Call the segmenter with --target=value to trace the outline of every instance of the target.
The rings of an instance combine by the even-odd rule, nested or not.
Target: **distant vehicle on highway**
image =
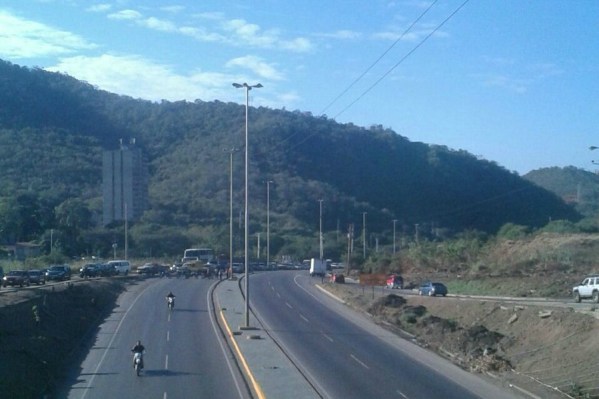
[[[47,270],[45,275],[46,281],[60,281],[69,280],[71,277],[71,270],[70,266],[66,265],[51,265]]]
[[[575,302],[579,303],[583,299],[592,299],[594,303],[599,303],[599,275],[589,275],[578,285],[573,288],[573,295]]]
[[[419,295],[438,296],[436,295],[446,296],[448,292],[447,288],[444,284],[437,282],[426,282],[421,284],[418,291]]]
[[[214,254],[214,250],[210,248],[191,248],[185,250],[183,258],[181,259],[181,263],[194,262],[200,262],[205,264],[211,261],[215,258]]]
[[[19,286],[21,287],[30,285],[30,281],[28,272],[23,270],[12,270],[5,275],[2,280],[2,284],[4,287],[11,286]]]
[[[241,263],[233,263],[232,266],[232,272],[235,273],[243,273],[245,269],[245,264]]]
[[[137,267],[137,273],[152,276],[160,274],[167,271],[168,267],[157,263],[145,263],[144,265]]]
[[[403,277],[397,274],[392,274],[388,276],[386,283],[387,287],[393,289],[403,289],[403,283],[404,285]]]
[[[130,272],[131,266],[129,261],[125,260],[114,260],[107,262],[107,266],[114,268],[115,272],[115,274],[120,275],[126,275]]]
[[[40,270],[29,270],[28,273],[29,274],[30,284],[37,284],[35,285],[45,284],[45,274]]]
[[[326,263],[325,261],[321,259],[311,258],[310,261],[310,267],[309,272],[310,276],[319,276],[324,277],[326,273]]]
[[[89,263],[87,264],[86,264],[80,268],[80,277],[82,278],[86,278],[95,277],[99,275],[99,264]]]

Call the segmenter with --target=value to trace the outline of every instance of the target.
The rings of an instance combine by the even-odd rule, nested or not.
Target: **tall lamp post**
[[[396,225],[397,219],[395,219],[391,222],[393,222],[393,255],[395,255],[396,251]]]
[[[241,84],[237,83],[233,83],[234,88],[244,88],[246,93],[245,110],[245,206],[244,204],[245,218],[244,250],[245,264],[245,327],[249,327],[249,250],[249,224],[248,201],[248,124],[249,94],[249,92],[252,88],[259,88],[263,87],[260,83],[253,85],[249,85],[246,83]]]
[[[319,243],[320,253],[319,251],[320,256],[320,260],[322,261],[324,256],[323,255],[323,246],[322,225],[322,205],[323,201],[324,200],[320,199],[318,200],[319,204]]]
[[[229,260],[228,265],[227,276],[232,275],[233,247],[233,154],[239,150],[236,148],[232,148],[229,150],[224,150],[229,152],[230,156],[230,191],[229,206],[230,204],[229,221]]]
[[[363,212],[363,258],[366,259],[366,216],[367,212]]]
[[[270,270],[270,259],[269,261],[270,253],[270,239],[269,241],[270,233],[270,222],[269,217],[270,209],[269,211],[270,205],[270,184],[274,182],[270,180],[269,180],[265,183],[267,183],[267,247],[266,264],[266,268]]]

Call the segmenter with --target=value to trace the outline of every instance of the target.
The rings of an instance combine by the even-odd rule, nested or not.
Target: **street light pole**
[[[320,199],[318,200],[319,204],[319,235],[320,259],[322,262],[323,258],[323,245],[322,226],[322,205],[323,201],[324,200]]]
[[[228,151],[230,155],[230,191],[230,208],[229,217],[230,221],[229,226],[229,259],[227,273],[227,277],[232,276],[233,244],[233,154],[239,150],[236,148],[232,148]]]
[[[366,259],[366,216],[367,212],[363,212],[363,258]]]
[[[270,240],[269,241],[270,234],[270,223],[269,219],[270,197],[270,183],[273,183],[273,181],[269,180],[265,183],[267,183],[267,247],[266,264],[266,268],[270,270],[270,259],[269,261],[270,253],[270,244],[269,246]]]
[[[245,279],[245,327],[249,327],[249,250],[249,224],[248,201],[248,123],[249,97],[249,91],[253,88],[259,88],[263,87],[260,83],[253,85],[249,85],[246,83],[241,84],[237,83],[233,83],[234,88],[244,88],[245,90],[245,149],[245,204],[244,208],[245,212],[244,218],[245,224],[244,245]]]
[[[391,222],[393,222],[393,255],[395,255],[396,251],[396,225],[397,219],[395,219]]]

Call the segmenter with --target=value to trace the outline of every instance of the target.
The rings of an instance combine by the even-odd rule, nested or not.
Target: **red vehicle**
[[[396,288],[399,289],[403,289],[403,280],[402,276],[395,274],[391,274],[387,279],[387,287],[392,289]]]

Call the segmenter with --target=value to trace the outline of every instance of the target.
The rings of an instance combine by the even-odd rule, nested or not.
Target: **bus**
[[[206,263],[214,259],[214,253],[213,249],[207,248],[192,248],[184,250],[184,255],[180,262],[184,263],[189,262],[200,261]]]

